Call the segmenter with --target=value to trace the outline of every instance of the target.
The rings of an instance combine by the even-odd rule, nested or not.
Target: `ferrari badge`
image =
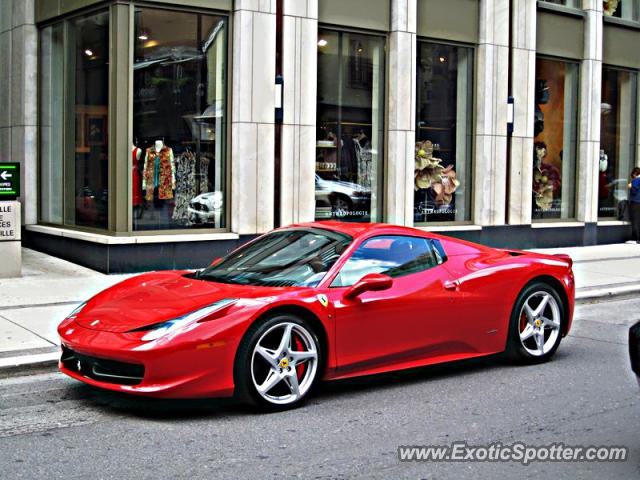
[[[327,296],[323,294],[316,295],[319,302],[320,302],[323,307],[327,307],[329,303]]]

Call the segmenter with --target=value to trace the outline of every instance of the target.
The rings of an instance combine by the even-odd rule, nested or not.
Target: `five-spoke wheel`
[[[240,394],[247,400],[264,407],[277,408],[285,408],[295,405],[303,399],[313,386],[318,375],[321,363],[321,347],[316,333],[305,321],[288,315],[280,315],[258,322],[245,337],[238,353],[236,373],[236,383]]]
[[[564,314],[563,305],[556,291],[546,283],[537,282],[527,286],[520,294],[513,309],[509,337],[508,352],[517,359],[532,362],[543,361],[551,357],[559,345],[562,335],[562,325]]]

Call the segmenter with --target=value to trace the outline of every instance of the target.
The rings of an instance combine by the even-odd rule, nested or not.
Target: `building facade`
[[[19,161],[22,167],[23,243],[28,246],[108,273],[199,266],[255,236],[280,225],[320,219],[406,224],[492,245],[524,248],[624,242],[629,234],[628,223],[618,218],[618,204],[626,198],[630,170],[640,164],[640,49],[640,0],[207,0],[3,0],[0,11],[0,162]]]

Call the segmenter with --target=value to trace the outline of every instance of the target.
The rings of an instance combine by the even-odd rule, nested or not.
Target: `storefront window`
[[[414,186],[414,223],[470,221],[471,187],[472,122],[473,58],[473,48],[426,42],[418,42],[415,165],[413,174]]]
[[[318,68],[316,162],[316,218],[349,221],[379,221],[381,214],[381,194],[384,127],[385,39],[376,36],[333,31],[321,29],[318,34]]]
[[[608,68],[603,68],[602,81],[601,131],[599,167],[599,188],[598,213],[599,217],[617,218],[617,206],[620,201],[627,199],[628,191],[627,186],[631,169],[635,166],[636,142],[636,115],[638,87],[638,73]]]
[[[108,95],[109,73],[109,16],[106,12],[76,18],[42,29],[40,38],[41,124],[40,136],[41,180],[41,220],[47,222],[103,229],[108,228]]]
[[[603,13],[605,17],[611,17],[634,21],[640,20],[640,0],[603,0]]]
[[[536,66],[533,165],[533,186],[532,219],[537,220],[562,219],[575,218],[575,198],[578,84],[578,64],[543,58],[537,58]]]
[[[226,173],[225,168],[226,144],[227,33],[226,18],[218,16],[138,7],[135,13],[135,26],[133,130],[133,144],[131,152],[133,230],[158,230],[202,227],[209,228],[226,228]]]
[[[581,0],[539,0],[543,3],[548,3],[565,6],[573,8],[580,8],[580,4]]]

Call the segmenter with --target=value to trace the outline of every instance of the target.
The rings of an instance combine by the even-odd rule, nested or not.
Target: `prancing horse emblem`
[[[326,308],[327,307],[329,302],[327,296],[323,294],[318,294],[317,297],[318,301],[320,302],[322,306]]]

